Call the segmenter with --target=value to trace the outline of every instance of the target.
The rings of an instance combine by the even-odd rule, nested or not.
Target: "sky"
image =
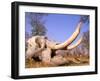
[[[47,14],[49,15],[45,16],[44,21],[45,19],[45,23],[44,24],[47,30],[46,36],[51,40],[57,41],[58,42],[62,42],[69,38],[75,30],[78,23],[80,19],[80,15],[68,14]],[[25,19],[25,31],[29,33],[31,32],[31,28],[30,19],[31,18],[27,17],[27,14],[30,12],[26,13],[24,14],[26,14]],[[77,39],[79,39],[79,37],[83,34],[81,33],[85,32],[89,30],[89,23],[84,23],[82,27],[81,32],[78,38]]]

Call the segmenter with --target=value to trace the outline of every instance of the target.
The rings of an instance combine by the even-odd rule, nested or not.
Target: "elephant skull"
[[[28,43],[28,47],[26,53],[26,58],[28,58],[35,57],[35,56],[40,58],[43,62],[54,63],[54,64],[57,63],[58,66],[60,62],[60,65],[63,61],[63,60],[60,59],[63,59],[64,59],[64,61],[65,63],[65,59],[64,58],[61,57],[63,56],[54,56],[54,58],[51,58],[52,51],[57,51],[54,53],[59,53],[59,49],[60,50],[64,48],[66,48],[66,50],[75,48],[77,46],[81,43],[82,39],[82,37],[80,38],[76,44],[72,45],[70,45],[77,37],[79,35],[82,23],[81,21],[77,26],[76,30],[74,32],[70,38],[64,42],[59,44],[53,42],[47,39],[47,37],[43,36],[34,36],[30,38],[29,39],[27,42]],[[56,62],[54,62],[55,60]]]

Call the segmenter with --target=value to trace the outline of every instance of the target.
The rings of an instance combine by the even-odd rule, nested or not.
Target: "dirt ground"
[[[83,55],[77,56],[75,55],[69,56],[68,55],[66,56],[65,57],[67,61],[67,63],[57,66],[48,64],[45,64],[40,61],[37,61],[33,59],[30,60],[26,59],[25,62],[25,68],[35,68],[48,67],[53,67],[66,66],[82,66],[89,65],[89,56],[87,55]]]

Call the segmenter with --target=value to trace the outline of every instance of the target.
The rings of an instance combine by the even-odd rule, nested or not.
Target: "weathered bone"
[[[82,22],[80,22],[77,26],[76,30],[75,31],[70,38],[66,41],[60,44],[56,45],[57,44],[51,44],[48,40],[46,43],[49,48],[54,49],[60,49],[66,47],[72,43],[77,37],[79,35],[81,26],[82,26]]]
[[[81,43],[83,38],[82,37],[75,43],[76,44],[70,45],[66,48],[69,49],[67,50],[72,49],[78,46],[79,44],[80,46],[80,42]]]
[[[81,37],[76,44],[72,45],[70,45],[77,37],[79,35],[82,24],[82,22],[80,22],[77,26],[76,30],[75,31],[69,39],[63,43],[59,44],[52,42],[49,40],[44,36],[34,36],[27,41],[28,45],[28,48],[26,52],[26,58],[31,58],[36,56],[40,58],[41,61],[42,59],[42,62],[53,64],[58,65],[65,63],[65,60],[61,54],[60,56],[56,55],[57,50],[59,52],[58,50],[63,50],[61,49],[66,48],[66,51],[68,49],[72,49],[79,45],[81,43],[82,39]],[[55,54],[53,58],[52,59],[51,55],[54,50],[55,50]],[[57,63],[56,61],[57,59]]]
[[[33,56],[38,56],[38,53],[42,51],[44,49],[45,45],[45,36],[34,36],[27,41],[28,45],[28,48],[26,52],[26,58],[29,58]]]

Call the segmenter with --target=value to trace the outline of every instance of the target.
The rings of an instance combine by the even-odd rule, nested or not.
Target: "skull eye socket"
[[[31,46],[33,45],[29,44],[30,47],[33,47]]]
[[[32,45],[28,43],[28,47],[32,47]]]

